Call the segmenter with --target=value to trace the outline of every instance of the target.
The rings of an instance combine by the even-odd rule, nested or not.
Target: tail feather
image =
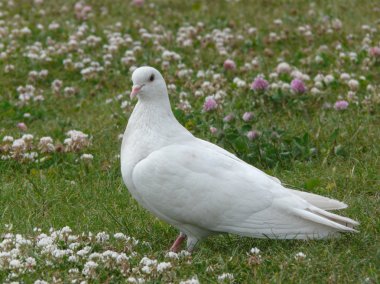
[[[316,207],[320,208],[324,210],[335,210],[347,208],[347,204],[344,203],[334,199],[329,198],[315,194],[297,190],[293,189],[287,189],[290,191],[294,194],[302,198],[308,202]]]
[[[349,228],[353,228],[358,225],[359,225],[359,222],[356,221],[347,217],[341,216],[321,209],[313,206],[313,207],[310,208],[310,211],[320,216],[328,219],[334,222],[342,225]]]
[[[326,226],[326,231],[330,231],[331,235],[339,232],[358,232],[352,227],[359,223],[349,218],[330,213],[326,211],[322,210],[318,208],[313,207],[308,209],[293,209],[293,212],[298,216],[304,219],[320,225]]]

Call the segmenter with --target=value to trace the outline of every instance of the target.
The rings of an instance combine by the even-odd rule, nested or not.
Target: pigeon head
[[[167,97],[167,91],[166,84],[162,76],[159,71],[152,67],[146,66],[135,69],[137,70],[133,71],[132,77],[133,85],[131,94],[130,95],[131,99],[138,95],[139,100],[145,100],[158,99],[163,97]]]

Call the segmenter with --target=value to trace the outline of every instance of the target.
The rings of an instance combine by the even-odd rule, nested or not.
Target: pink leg
[[[170,251],[174,252],[178,252],[180,249],[180,247],[182,243],[186,238],[186,235],[182,233],[180,233],[180,234],[177,238],[173,244],[170,249]]]

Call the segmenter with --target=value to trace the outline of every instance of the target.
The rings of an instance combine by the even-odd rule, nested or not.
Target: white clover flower
[[[58,23],[54,22],[53,22],[49,24],[48,29],[51,30],[55,30],[59,29],[60,25]]]
[[[96,262],[92,261],[89,261],[84,264],[84,267],[81,273],[87,277],[91,278],[95,277],[96,271],[97,266],[98,268],[98,264]]]
[[[22,268],[22,264],[20,260],[16,259],[12,259],[9,263],[9,268],[12,270],[18,270]]]
[[[88,257],[89,260],[102,260],[103,258],[102,254],[97,252],[93,252],[95,253],[91,253]]]
[[[304,253],[300,252],[299,252],[295,255],[295,259],[298,260],[302,260],[306,258],[306,255]]]
[[[143,278],[129,277],[127,280],[128,283],[133,283],[140,284],[145,283],[145,280]]]
[[[187,280],[182,281],[181,280],[179,284],[200,284],[199,280],[198,280],[197,276],[195,276]]]
[[[123,101],[120,106],[122,109],[127,108],[130,104],[130,102],[128,101]]]
[[[320,82],[324,81],[324,75],[322,74],[317,74],[314,78],[314,82]]]
[[[150,274],[152,272],[152,268],[150,266],[146,265],[142,267],[141,270],[142,272],[146,274]]]
[[[50,284],[46,281],[42,280],[37,280],[33,283],[36,284]]]
[[[166,253],[165,256],[165,257],[174,259],[178,259],[179,257],[177,253],[170,251]]]
[[[196,75],[197,78],[204,78],[205,76],[205,72],[203,70],[199,70]]]
[[[56,249],[52,251],[51,254],[53,257],[59,259],[64,257],[65,256],[72,254],[72,250],[69,249],[65,250],[60,249]]]
[[[97,242],[102,243],[103,243],[109,240],[109,235],[105,232],[99,232],[96,236],[96,238],[95,236]]]
[[[314,87],[311,89],[311,94],[316,95],[321,93],[321,92],[318,88]]]
[[[93,159],[93,155],[91,154],[82,154],[80,158],[82,160],[86,162],[91,162]]]
[[[251,249],[250,252],[252,254],[259,254],[260,253],[260,249],[259,249],[256,247],[255,247]]]
[[[60,234],[63,235],[67,235],[72,233],[72,229],[68,226],[63,227],[60,231]]]
[[[120,255],[116,252],[111,250],[107,250],[105,251],[101,254],[103,258],[109,258],[117,260],[115,259]]]
[[[194,94],[195,97],[200,97],[204,96],[204,92],[200,90],[196,90]]]
[[[115,233],[114,236],[115,239],[120,240],[125,240],[127,239],[126,235],[120,232],[119,233]]]
[[[80,247],[81,244],[77,242],[74,242],[68,245],[69,249],[74,250],[75,250]]]
[[[351,77],[350,74],[346,73],[341,73],[339,78],[344,81],[346,81],[350,80]]]
[[[39,150],[43,153],[50,153],[55,151],[55,148],[53,144],[53,139],[50,137],[41,137],[38,146]]]
[[[322,59],[324,58],[319,55],[317,55],[314,59],[317,64],[318,62],[318,64],[323,62],[324,60]]]
[[[233,82],[238,86],[236,87],[243,88],[247,86],[247,85],[246,81],[243,80],[237,77],[236,76],[233,80]]]
[[[89,254],[90,250],[91,252],[91,247],[89,246],[87,246],[77,252],[77,256],[78,255],[82,257],[88,254]]]
[[[148,266],[156,266],[157,264],[157,260],[154,260],[149,258],[145,256],[145,257],[142,258],[140,262],[141,265]]]
[[[359,87],[359,82],[356,80],[353,79],[349,80],[347,84],[348,84],[349,87],[352,91],[356,91]]]
[[[79,259],[78,258],[77,256],[73,255],[72,255],[68,257],[68,261],[73,263],[77,263]]]
[[[2,141],[5,142],[13,142],[14,140],[15,139],[11,136],[4,136]]]
[[[64,90],[64,95],[67,96],[73,96],[76,92],[75,88],[73,87],[65,87]]]
[[[34,138],[35,137],[31,134],[24,134],[21,139],[22,139],[26,142],[31,142]]]
[[[124,263],[128,261],[129,259],[129,257],[124,253],[120,253],[116,258],[116,262],[120,264],[120,263]]]
[[[274,82],[275,83],[271,83],[269,87],[270,89],[275,90],[279,89],[279,84]]]
[[[278,79],[278,73],[277,72],[273,72],[269,74],[269,79],[274,80]]]
[[[285,62],[281,62],[283,63],[278,64],[276,68],[276,72],[280,74],[285,73],[289,73],[291,72],[291,68],[289,64]]]
[[[38,241],[36,245],[39,247],[46,247],[52,245],[54,241],[51,237],[45,235],[45,237],[44,237],[39,240]]]
[[[218,281],[223,282],[221,281],[228,280],[232,280],[234,279],[234,275],[230,273],[224,273],[222,274],[217,277]]]
[[[291,87],[290,84],[286,83],[283,83],[281,86],[281,90],[285,92],[290,91]]]
[[[78,240],[78,236],[76,235],[69,235],[67,238],[67,242],[70,242],[68,243],[72,242],[76,242]]]
[[[314,87],[320,89],[324,88],[323,87],[323,83],[321,82],[315,82]]]
[[[68,270],[68,273],[71,274],[78,274],[79,273],[79,269],[77,268],[72,268]]]
[[[9,73],[15,70],[15,66],[11,64],[7,64],[6,66],[5,64],[4,71],[5,73]]]
[[[84,134],[83,132],[75,130],[71,130],[67,132],[67,136],[70,136],[64,140],[64,144],[66,144],[66,151],[71,152],[77,152],[88,146],[89,146],[90,142],[87,134]]]
[[[177,254],[181,257],[187,257],[191,255],[191,253],[190,252],[186,250],[183,250],[181,251]]]
[[[157,272],[162,273],[163,271],[168,269],[172,267],[172,264],[169,262],[160,262],[162,263],[158,263],[157,268]]]
[[[36,260],[34,259],[36,258],[31,257],[27,257],[25,260],[25,266],[29,269],[30,269],[34,268],[37,264]]]

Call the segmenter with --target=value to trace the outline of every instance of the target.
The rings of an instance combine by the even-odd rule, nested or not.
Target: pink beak
[[[143,86],[141,85],[133,85],[132,90],[130,94],[130,98],[133,99],[140,91]]]

